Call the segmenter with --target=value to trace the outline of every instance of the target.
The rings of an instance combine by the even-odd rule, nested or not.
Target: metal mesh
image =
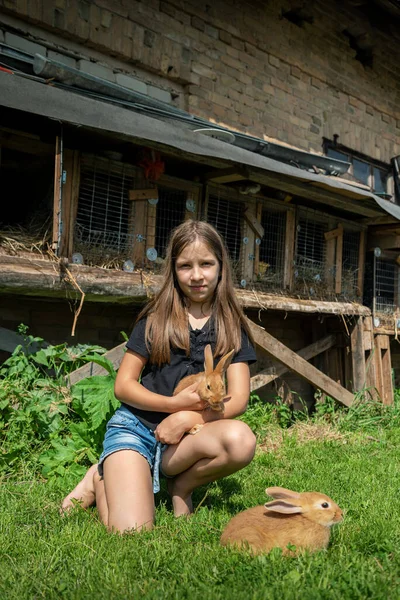
[[[343,238],[342,274],[342,296],[350,300],[355,299],[357,295],[358,273],[360,239],[360,231],[344,231]]]
[[[327,295],[327,290],[325,284],[325,274],[326,248],[324,234],[328,229],[328,224],[317,220],[313,211],[308,211],[301,214],[297,226],[295,262],[294,283],[294,292],[300,295],[308,296],[317,296],[322,297]]]
[[[375,269],[375,309],[377,313],[388,313],[393,314],[396,308],[396,294],[398,282],[398,266],[394,263],[380,258],[376,258]]]
[[[261,223],[264,229],[264,234],[259,247],[259,268],[256,274],[256,279],[260,284],[260,289],[272,289],[274,290],[282,288],[283,282],[285,245],[286,217],[286,212],[280,211],[276,211],[263,207],[262,214]]]
[[[240,267],[240,249],[242,238],[241,230],[242,212],[242,204],[221,198],[210,194],[208,204],[207,221],[214,226],[223,237],[227,246],[232,265],[232,270],[234,278],[237,283],[241,278]]]
[[[157,210],[155,242],[155,247],[159,256],[164,257],[166,248],[171,231],[183,221],[185,217],[185,210],[188,191],[174,190],[158,186],[159,196],[159,200],[157,204]]]
[[[117,266],[129,257],[129,250],[133,245],[134,203],[129,200],[127,192],[135,187],[134,172],[133,167],[100,158],[85,157],[81,163],[80,185],[77,212],[74,233],[74,251],[82,254],[85,264],[91,264],[105,266]]]

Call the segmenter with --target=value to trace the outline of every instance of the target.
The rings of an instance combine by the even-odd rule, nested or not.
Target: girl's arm
[[[250,394],[250,373],[248,363],[235,363],[229,366],[227,372],[227,398],[229,398],[225,403],[225,410],[223,413],[212,410],[208,408],[205,410],[183,410],[167,417],[160,423],[156,429],[156,438],[165,443],[171,444],[178,443],[184,434],[196,425],[222,419],[231,419],[245,412],[248,402]]]
[[[115,395],[118,400],[139,409],[160,412],[166,412],[171,413],[185,409],[188,410],[202,410],[204,403],[200,399],[196,391],[197,384],[190,386],[175,396],[170,397],[157,394],[148,390],[138,381],[141,373],[147,361],[148,360],[135,352],[128,350],[124,356],[117,374],[114,390]]]

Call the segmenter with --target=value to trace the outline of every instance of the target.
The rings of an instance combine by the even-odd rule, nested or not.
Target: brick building
[[[0,221],[0,326],[8,333],[22,322],[50,342],[90,342],[112,347],[121,341],[120,330],[129,332],[139,307],[157,285],[169,229],[188,217],[206,218],[223,233],[232,259],[239,296],[249,316],[289,347],[348,390],[376,387],[384,401],[391,402],[391,360],[397,362],[397,329],[400,325],[398,261],[400,211],[398,189],[400,144],[399,73],[400,8],[396,0],[356,0],[297,2],[293,0],[205,3],[153,0],[145,2],[64,0],[28,2],[0,0],[0,126],[2,215]],[[301,373],[279,372],[260,350],[257,385],[265,396],[278,393],[310,400],[317,382]],[[81,307],[73,338],[70,330]]]

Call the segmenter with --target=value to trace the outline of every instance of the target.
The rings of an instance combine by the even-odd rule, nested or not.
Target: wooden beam
[[[259,326],[249,319],[246,320],[254,337],[255,341],[260,348],[318,389],[347,407],[353,403],[353,394],[331,379],[290,349]]]
[[[230,167],[223,169],[217,169],[207,173],[203,177],[203,179],[208,182],[221,183],[227,183],[249,179],[249,171],[245,168],[238,167]]]
[[[138,189],[129,190],[128,194],[129,200],[134,201],[140,200],[157,199],[159,195],[157,187],[152,188]]]
[[[247,284],[251,283],[253,279],[254,269],[254,261],[255,235],[254,228],[249,225],[249,221],[256,221],[256,206],[254,202],[250,203],[246,203],[245,213],[248,217],[244,219],[242,223],[242,240],[245,236],[249,241],[246,245],[243,241],[241,244],[240,257],[240,261],[242,269],[241,274],[242,278],[246,280]]]
[[[259,244],[256,244],[254,253],[255,257],[254,260],[253,273],[256,278],[259,273],[259,266],[260,248]],[[256,208],[256,217],[257,221],[261,224],[262,218],[262,212],[263,204],[262,202],[258,202]]]
[[[244,218],[247,223],[257,237],[261,239],[264,235],[264,229],[263,227],[257,218],[256,210],[250,210],[250,207],[247,207],[244,213]]]
[[[352,330],[350,336],[352,363],[352,377],[353,389],[355,392],[360,391],[365,387],[366,379],[365,357],[364,338],[364,326],[362,317],[358,317]]]
[[[66,180],[63,189],[61,212],[62,216],[62,229],[60,239],[60,248],[59,250],[60,256],[71,258],[73,250],[73,238],[74,228],[78,204],[79,190],[80,170],[79,151],[65,149],[64,154],[64,160],[63,169],[66,174]]]
[[[336,257],[335,280],[335,293],[340,294],[342,290],[342,270],[343,248],[343,229],[340,225],[338,230],[341,230],[336,239]]]
[[[382,213],[382,208],[368,206],[361,200],[353,198],[350,193],[344,193],[344,190],[332,191],[313,182],[304,182],[291,177],[286,177],[280,174],[271,172],[257,172],[250,169],[250,180],[271,187],[299,196],[328,205],[329,206],[341,209],[347,212],[354,213],[368,217],[380,217]],[[357,191],[355,188],[354,192],[356,195]]]
[[[294,210],[289,210],[286,215],[285,242],[284,267],[283,285],[284,289],[291,290],[293,283],[294,264],[295,242],[295,235],[296,215]]]
[[[61,207],[61,201],[62,183],[61,179],[62,175],[61,152],[61,141],[59,136],[56,137],[55,160],[54,187],[53,204],[53,219],[52,242],[52,248],[55,253],[58,254],[59,246]]]
[[[336,335],[332,334],[327,336],[322,339],[315,342],[296,352],[297,355],[308,361],[318,355],[336,345],[337,339]],[[288,367],[284,365],[278,365],[277,367],[273,367],[274,371],[272,374],[270,368],[264,369],[251,378],[250,383],[251,391],[253,391],[268,384],[288,371]]]
[[[396,249],[396,250],[400,249],[400,235],[393,235],[381,236],[375,235],[369,237],[368,242],[368,248],[372,250],[373,248],[378,247],[382,250],[389,249]]]
[[[91,362],[84,365],[78,369],[72,372],[66,377],[67,383],[70,386],[75,384],[82,379],[96,375],[107,375],[108,372],[102,367],[96,363]],[[104,353],[102,356],[110,361],[116,370],[119,368],[126,349],[126,342],[123,343]]]
[[[343,234],[343,228],[342,226],[338,226],[338,227],[330,231],[324,233],[325,240],[328,241],[334,239],[336,239],[342,232]]]
[[[357,294],[360,298],[363,294],[364,276],[365,263],[366,245],[366,232],[361,230],[360,234],[359,251],[358,259],[357,282]]]

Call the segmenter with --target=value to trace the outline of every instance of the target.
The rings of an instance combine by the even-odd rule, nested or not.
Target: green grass
[[[21,600],[26,598],[109,599],[146,598],[153,599],[287,599],[400,598],[400,468],[398,459],[400,448],[400,428],[397,424],[397,410],[386,412],[379,409],[359,410],[360,428],[356,428],[357,414],[336,417],[334,425],[326,425],[326,417],[315,424],[300,421],[290,428],[282,429],[271,420],[271,409],[253,405],[246,416],[251,425],[259,424],[259,449],[251,465],[239,473],[198,490],[195,495],[196,514],[189,520],[174,520],[164,486],[157,498],[157,524],[152,532],[120,536],[108,534],[99,521],[95,509],[84,511],[78,508],[68,517],[60,518],[58,508],[61,498],[77,481],[71,476],[45,481],[29,472],[29,465],[20,465],[19,475],[2,479],[0,489],[0,598]],[[221,530],[230,517],[245,508],[265,502],[265,487],[279,485],[297,490],[319,490],[331,496],[345,511],[344,523],[332,529],[331,543],[327,551],[295,558],[283,558],[279,550],[263,556],[253,557],[248,553],[221,547],[218,542]]]

